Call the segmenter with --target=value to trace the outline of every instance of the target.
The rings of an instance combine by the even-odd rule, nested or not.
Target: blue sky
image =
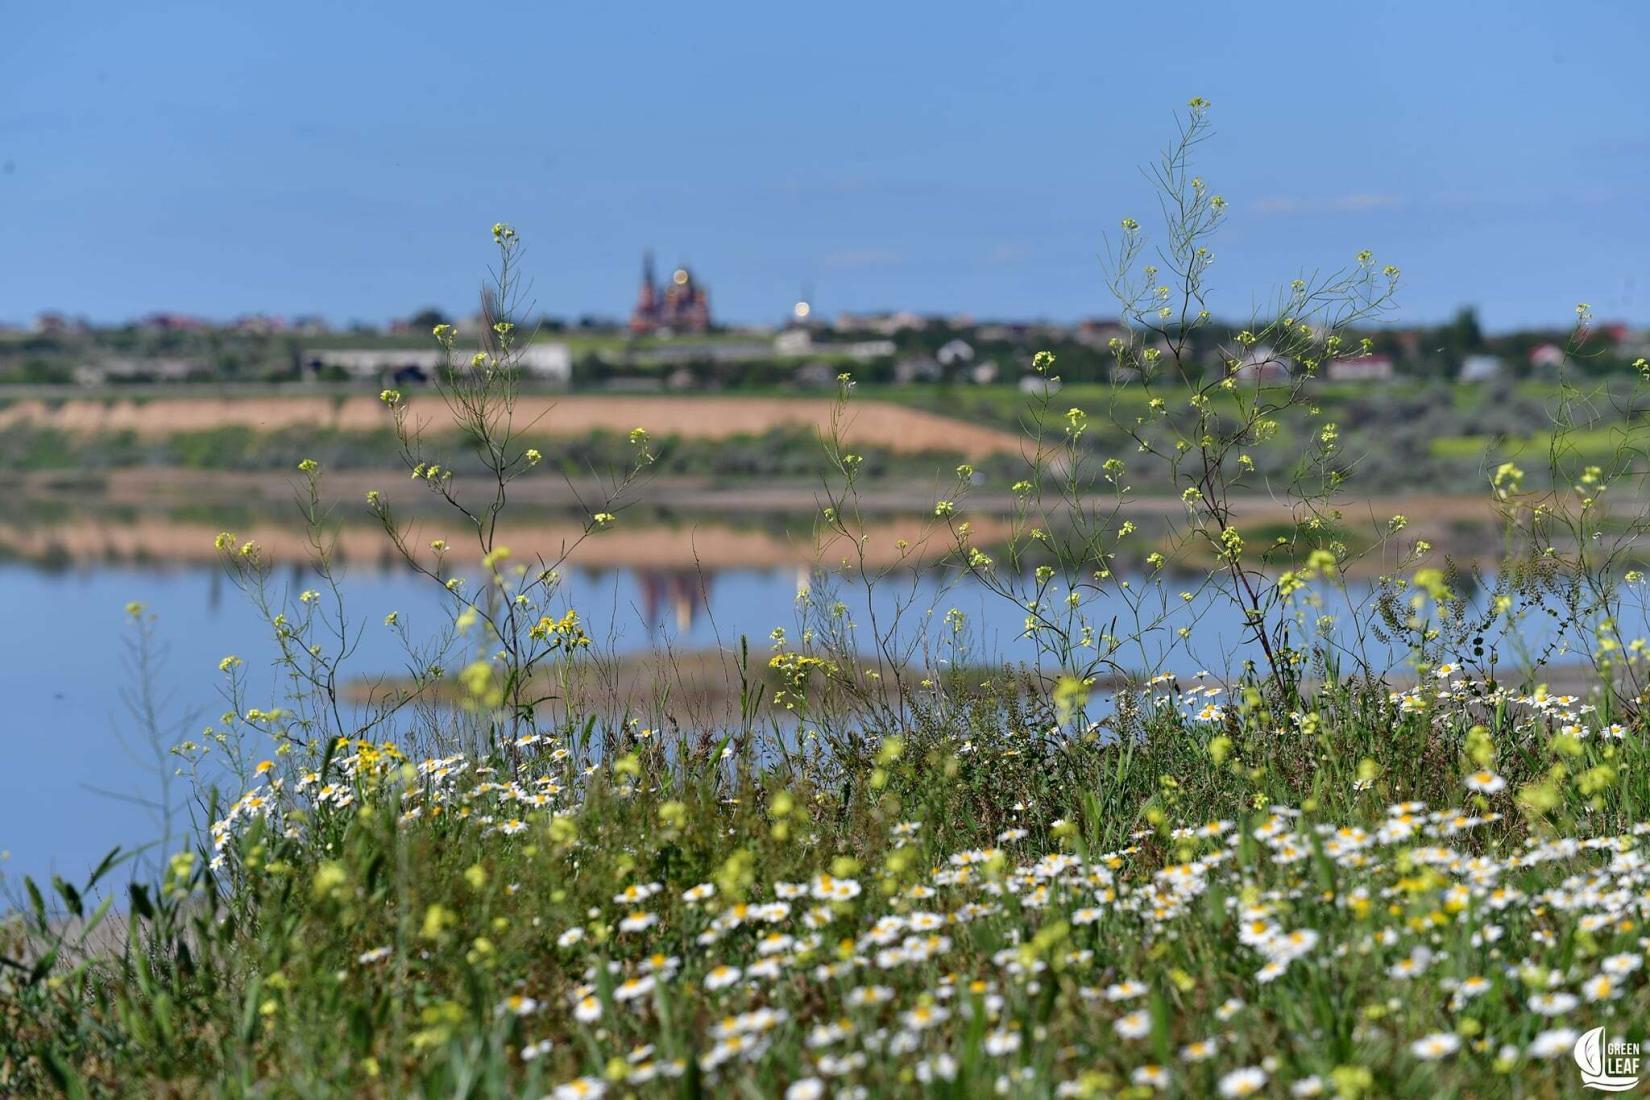
[[[0,77],[0,318],[19,322],[48,307],[111,321],[162,308],[223,317],[254,310],[382,321],[428,303],[468,311],[489,258],[488,225],[507,218],[525,235],[538,307],[562,315],[627,311],[644,246],[694,265],[724,318],[776,321],[805,284],[822,310],[887,308],[1062,319],[1111,313],[1099,261],[1104,233],[1127,214],[1151,226],[1151,196],[1138,168],[1171,136],[1174,112],[1193,94],[1212,99],[1217,132],[1198,168],[1232,204],[1213,273],[1217,306],[1235,316],[1300,271],[1336,266],[1364,246],[1405,270],[1397,320],[1429,321],[1476,302],[1489,328],[1566,320],[1578,299],[1605,315],[1650,324],[1650,98],[1642,73],[1650,4],[1566,2],[1035,4],[432,3],[76,4],[13,5]]]

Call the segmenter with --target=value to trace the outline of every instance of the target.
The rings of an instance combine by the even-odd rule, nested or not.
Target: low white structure
[[[777,356],[806,356],[814,346],[811,332],[805,327],[788,328],[780,333],[774,338],[774,351]]]
[[[878,358],[889,357],[895,355],[896,347],[892,340],[881,339],[851,342],[838,346],[828,346],[828,350],[840,350],[857,361],[863,362]]]
[[[572,368],[572,354],[568,344],[556,342],[536,341],[520,349],[518,359],[521,369],[530,376],[543,380],[564,384],[571,380]]]
[[[362,348],[358,349],[309,349],[302,354],[304,364],[312,369],[341,369],[353,378],[370,379],[401,370],[416,369],[432,374],[445,360],[445,353],[439,349]]]
[[[1497,380],[1502,376],[1504,367],[1500,356],[1482,354],[1465,356],[1459,376],[1461,382],[1480,382]]]
[[[897,384],[905,385],[915,383],[938,382],[944,380],[944,370],[935,359],[919,356],[902,360],[895,365],[894,379]]]
[[[961,363],[972,361],[975,354],[973,347],[963,340],[954,338],[941,346],[934,355],[942,366],[951,366]]]
[[[921,329],[926,323],[921,315],[908,311],[862,315],[849,313],[837,313],[832,326],[839,331],[873,331],[886,336],[892,336],[904,330]]]
[[[1062,384],[1059,378],[1037,374],[1028,374],[1021,377],[1018,383],[1018,389],[1023,393],[1034,397],[1051,396],[1059,392]]]
[[[875,359],[894,355],[897,347],[892,340],[882,339],[842,342],[820,342],[815,340],[811,330],[804,328],[792,328],[779,333],[774,340],[774,355],[799,358],[815,354],[832,354],[843,355],[859,362],[865,362]]]
[[[138,359],[118,358],[74,367],[72,372],[75,382],[82,386],[92,387],[114,382],[147,381],[161,383],[178,383],[210,375],[210,370],[205,364],[175,359]]]
[[[1280,382],[1288,379],[1293,371],[1293,361],[1280,355],[1270,346],[1258,345],[1249,350],[1233,373],[1234,378],[1245,381],[1266,382]]]
[[[354,349],[308,349],[303,354],[303,363],[313,368],[339,368],[354,378],[373,379],[401,371],[416,370],[430,377],[446,362],[447,354],[442,348],[358,348]],[[571,380],[572,358],[570,347],[565,343],[536,341],[514,349],[511,358],[527,377],[564,384]],[[467,366],[468,356],[456,349],[452,357],[455,366]]]
[[[1390,381],[1394,376],[1394,364],[1389,356],[1372,354],[1357,357],[1334,359],[1328,365],[1326,374],[1330,381],[1359,382]]]

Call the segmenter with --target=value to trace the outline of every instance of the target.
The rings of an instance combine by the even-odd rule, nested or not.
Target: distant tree
[[[1444,347],[1457,358],[1484,350],[1485,346],[1484,335],[1475,311],[1472,307],[1462,307],[1442,334]]]
[[[67,365],[40,357],[32,357],[24,361],[18,373],[19,381],[32,384],[66,384],[73,381],[73,374]]]
[[[432,330],[435,326],[443,324],[450,324],[451,320],[445,312],[435,307],[426,307],[412,314],[408,321],[415,330]]]

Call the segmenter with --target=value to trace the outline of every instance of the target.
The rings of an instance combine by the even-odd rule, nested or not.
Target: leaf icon
[[[1574,1058],[1584,1075],[1595,1076],[1602,1074],[1604,1058],[1604,1027],[1600,1026],[1585,1033],[1577,1040],[1573,1052]]]

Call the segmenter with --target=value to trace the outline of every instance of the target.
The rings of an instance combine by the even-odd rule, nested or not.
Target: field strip
[[[61,401],[23,399],[0,409],[0,429],[27,424],[86,434],[129,432],[148,438],[233,427],[266,432],[302,427],[363,432],[388,428],[390,421],[384,406],[373,396],[282,395],[236,398],[213,397],[73,398]],[[641,426],[657,437],[714,440],[765,433],[777,428],[828,428],[835,403],[831,399],[748,396],[572,395],[524,394],[517,399],[514,421],[529,436],[581,436],[598,430],[623,435]],[[844,431],[848,443],[906,453],[945,451],[975,457],[1021,450],[1021,440],[1014,433],[888,402],[869,400],[851,405]],[[414,420],[438,431],[449,416],[439,397],[421,392],[408,401]]]

